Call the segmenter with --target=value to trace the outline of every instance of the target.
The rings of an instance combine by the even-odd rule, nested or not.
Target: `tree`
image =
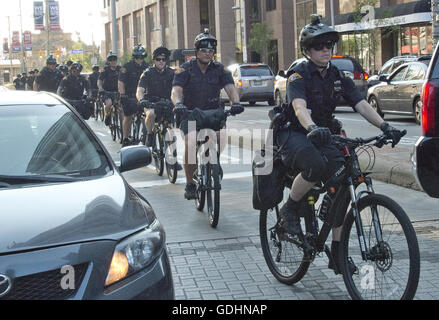
[[[273,35],[273,31],[269,28],[266,22],[256,23],[252,24],[250,33],[251,35],[248,45],[249,48],[257,53],[262,56],[264,56],[268,53],[266,48],[269,48]]]

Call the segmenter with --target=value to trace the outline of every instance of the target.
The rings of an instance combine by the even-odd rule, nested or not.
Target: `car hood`
[[[150,224],[153,216],[152,209],[146,202],[141,200],[122,178],[118,173],[99,179],[58,184],[35,185],[18,188],[6,189],[0,189],[0,253],[29,250],[45,247],[57,246],[65,244],[105,239],[110,240],[118,240]]]

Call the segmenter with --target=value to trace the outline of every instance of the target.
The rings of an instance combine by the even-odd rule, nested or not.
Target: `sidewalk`
[[[295,285],[289,286],[278,282],[270,272],[263,257],[259,235],[224,239],[187,242],[168,243],[168,248],[171,260],[176,296],[176,300],[269,300],[343,300],[350,299],[346,289],[341,275],[335,275],[332,270],[327,268],[328,260],[325,255],[316,258],[303,279]],[[415,222],[414,226],[417,233],[421,256],[421,271],[420,280],[415,300],[439,300],[439,220],[431,221]]]

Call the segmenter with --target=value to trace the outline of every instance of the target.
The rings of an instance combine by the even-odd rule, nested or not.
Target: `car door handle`
[[[412,88],[416,88],[418,86],[416,84],[412,84]]]

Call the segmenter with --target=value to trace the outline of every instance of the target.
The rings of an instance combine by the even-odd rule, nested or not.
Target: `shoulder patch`
[[[301,79],[302,77],[301,75],[297,73],[293,73],[288,79],[288,82],[292,82],[296,80]]]
[[[185,69],[181,67],[177,67],[175,70],[175,74],[179,74],[186,71]]]

